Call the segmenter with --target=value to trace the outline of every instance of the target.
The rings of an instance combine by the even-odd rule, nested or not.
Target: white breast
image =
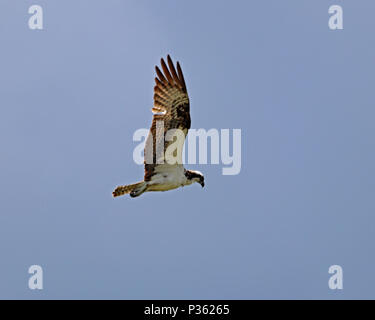
[[[174,189],[191,183],[187,180],[184,171],[184,167],[181,165],[169,165],[163,164],[155,167],[155,173],[152,177],[150,182],[148,184],[147,191],[164,191]]]

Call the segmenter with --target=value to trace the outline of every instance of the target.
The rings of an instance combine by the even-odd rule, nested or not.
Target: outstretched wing
[[[156,66],[155,68],[157,76],[155,79],[156,84],[154,88],[154,104],[152,110],[154,114],[148,138],[147,138],[144,151],[145,157],[145,175],[144,180],[149,181],[154,173],[160,161],[168,147],[174,141],[166,141],[166,135],[169,130],[174,129],[180,129],[183,133],[185,138],[191,125],[189,99],[183,74],[179,62],[177,62],[177,72],[169,55],[167,58],[168,67],[163,59],[161,59],[161,65],[163,72]]]

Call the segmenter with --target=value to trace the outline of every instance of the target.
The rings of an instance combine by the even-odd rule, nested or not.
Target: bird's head
[[[205,184],[204,181],[204,177],[202,173],[198,171],[188,170],[186,170],[185,173],[186,178],[192,183],[196,182],[200,184],[203,188]]]

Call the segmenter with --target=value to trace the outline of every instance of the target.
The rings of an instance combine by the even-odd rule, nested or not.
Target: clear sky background
[[[203,299],[320,298],[324,299],[375,298],[375,150],[374,146],[375,2],[371,0],[349,1],[278,0],[270,1],[126,1],[114,0],[100,1],[0,0],[0,270],[0,298],[42,299],[46,298]],[[140,181],[144,169],[133,162],[133,131],[150,125],[155,65],[169,53],[182,64],[190,96],[193,128],[242,128],[242,170],[238,176],[222,176],[221,165],[191,165],[205,174],[206,188],[196,185],[164,193],[147,193],[136,199],[128,197],[113,199],[110,194],[116,185]],[[31,291],[28,287],[28,267],[34,264],[42,265],[44,272],[44,291]],[[28,28],[28,8],[35,3],[44,8],[44,31],[33,31]],[[328,7],[334,3],[344,8],[344,30],[333,31],[328,28]],[[344,290],[334,292],[328,288],[328,267],[334,264],[342,266],[344,273]]]

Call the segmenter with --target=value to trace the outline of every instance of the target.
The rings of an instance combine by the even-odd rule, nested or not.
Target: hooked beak
[[[205,184],[204,182],[199,183],[201,184],[202,188],[206,185]]]

